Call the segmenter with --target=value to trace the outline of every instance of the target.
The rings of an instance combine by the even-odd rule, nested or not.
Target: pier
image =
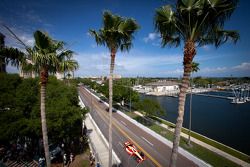
[[[218,98],[227,99],[231,100],[235,98],[234,97],[220,96],[216,95],[204,94],[196,93],[192,95],[204,96]]]

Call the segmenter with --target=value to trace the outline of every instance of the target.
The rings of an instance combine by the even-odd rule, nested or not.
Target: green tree
[[[109,129],[109,166],[111,167],[112,165],[112,105],[113,87],[112,85],[113,81],[112,81],[115,62],[115,57],[118,50],[125,51],[129,51],[132,45],[133,34],[135,31],[139,29],[139,27],[135,20],[128,18],[124,18],[120,16],[116,15],[114,15],[110,12],[106,10],[103,14],[103,28],[101,28],[98,32],[94,30],[90,30],[90,34],[95,38],[97,44],[107,46],[111,54],[110,70],[109,83],[109,114],[110,118]]]
[[[8,74],[0,74],[0,87],[1,93],[0,95],[1,109],[5,109],[0,111],[0,144],[10,141],[16,141],[17,138],[21,138],[28,137],[32,139],[32,141],[37,141],[42,135],[39,104],[40,97],[39,86],[39,78],[33,79],[32,78],[26,79],[21,79],[18,75]],[[82,116],[84,116],[87,111],[85,109],[81,109],[78,104],[78,94],[75,86],[66,86],[63,82],[58,80],[54,77],[50,77],[47,84],[46,105],[46,109],[48,133],[51,142],[56,143],[60,142],[63,139],[72,139],[79,136],[81,133],[81,126]],[[12,98],[5,98],[10,94]]]
[[[144,99],[140,101],[136,104],[136,108],[140,110],[144,111],[146,116],[161,116],[165,115],[164,111],[161,107],[159,103],[155,100],[149,99],[145,98],[147,99]]]
[[[238,0],[225,0],[221,1],[215,0],[177,0],[176,5],[173,7],[169,5],[164,6],[156,10],[155,19],[155,26],[158,32],[160,32],[162,40],[162,45],[163,47],[167,45],[174,46],[178,46],[182,40],[184,44],[184,52],[183,61],[184,71],[180,90],[179,99],[178,116],[174,136],[173,146],[170,163],[170,167],[175,167],[178,153],[178,149],[180,138],[180,134],[183,122],[185,100],[186,98],[186,94],[189,83],[190,74],[192,69],[192,63],[193,59],[196,54],[196,47],[197,47],[209,44],[213,44],[217,47],[223,44],[229,40],[236,42],[239,38],[239,34],[235,31],[224,30],[224,25],[225,21],[229,19],[231,15],[237,6]]]

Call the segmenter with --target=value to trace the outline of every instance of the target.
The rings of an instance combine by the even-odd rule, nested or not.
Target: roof
[[[180,83],[173,81],[159,81],[161,82],[157,81],[159,82],[154,82],[146,84],[148,86],[167,86],[180,85]]]

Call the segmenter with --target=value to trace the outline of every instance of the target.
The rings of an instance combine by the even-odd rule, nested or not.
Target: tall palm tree
[[[199,67],[199,63],[193,62],[192,63],[191,77],[190,88],[190,103],[189,118],[189,124],[188,139],[188,145],[191,146],[191,136],[190,138],[191,129],[192,113],[192,73],[197,72],[199,69],[200,71]]]
[[[35,43],[34,47],[32,48],[26,45],[10,28],[5,25],[3,25],[13,36],[15,38],[24,46],[27,52],[27,55],[25,55],[25,61],[21,62],[24,69],[29,71],[31,70],[40,73],[40,83],[41,87],[40,92],[41,101],[40,102],[41,120],[42,128],[43,142],[47,167],[51,166],[49,151],[48,143],[47,126],[46,122],[45,103],[46,91],[46,87],[48,80],[49,73],[55,73],[61,70],[62,62],[61,57],[71,54],[73,52],[64,49],[64,42],[60,41],[53,40],[48,34],[40,31],[39,30],[34,33]],[[78,62],[74,62],[78,66]],[[72,55],[70,56],[72,59]],[[71,67],[68,69],[72,69]]]
[[[231,40],[236,43],[240,35],[235,31],[224,30],[224,25],[225,21],[229,19],[231,15],[237,6],[238,0],[177,0],[177,1],[174,7],[169,5],[163,6],[156,10],[155,19],[155,26],[158,32],[160,32],[162,40],[162,45],[163,47],[167,45],[176,47],[179,46],[181,41],[184,43],[184,51],[183,62],[184,70],[180,92],[179,96],[178,115],[176,126],[174,134],[174,138],[172,152],[171,156],[170,165],[172,167],[176,166],[176,163],[180,138],[180,134],[183,122],[185,100],[186,98],[186,94],[189,83],[190,74],[192,69],[192,61],[196,53],[196,48],[208,44],[213,44],[216,48],[223,44],[229,40]]]
[[[35,41],[35,45],[32,49],[28,49],[28,51],[31,57],[31,59],[35,67],[40,74],[40,82],[41,88],[40,92],[41,96],[41,106],[40,104],[41,116],[42,128],[43,140],[45,155],[47,167],[50,167],[51,163],[50,164],[50,159],[48,143],[47,127],[46,120],[45,103],[46,91],[46,87],[48,80],[49,72],[55,72],[56,67],[58,66],[59,62],[56,51],[57,51],[58,43],[50,38],[47,34],[40,31],[36,31],[34,34]]]
[[[116,15],[114,15],[110,12],[106,10],[103,14],[103,26],[98,32],[94,30],[89,30],[90,34],[95,38],[97,44],[106,46],[109,50],[111,54],[110,72],[109,81],[109,115],[110,119],[109,124],[109,166],[111,167],[112,165],[112,105],[113,85],[112,87],[113,81],[112,82],[114,67],[115,61],[115,57],[118,50],[125,51],[129,51],[132,45],[133,33],[139,29],[139,27],[135,20],[130,18],[124,18],[120,16]]]

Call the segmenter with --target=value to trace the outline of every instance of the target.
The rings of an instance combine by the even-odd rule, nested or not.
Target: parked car
[[[116,112],[116,108],[115,110],[113,107],[112,112]],[[110,107],[106,108],[106,111],[109,112],[109,108]]]
[[[62,150],[59,146],[55,144],[51,144],[50,146],[49,144],[49,149],[51,161],[52,160],[59,158],[61,155]]]

